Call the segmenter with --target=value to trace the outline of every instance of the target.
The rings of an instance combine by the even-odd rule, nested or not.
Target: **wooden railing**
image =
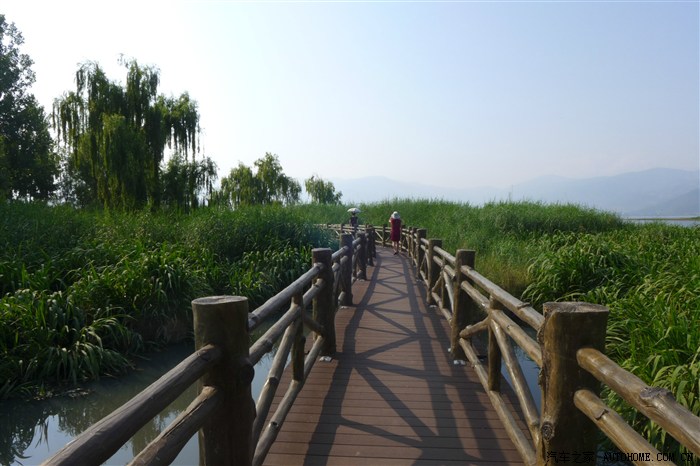
[[[475,370],[510,437],[527,465],[578,462],[596,464],[598,428],[620,449],[622,459],[638,464],[696,464],[700,454],[700,419],[676,401],[667,389],[651,387],[604,356],[608,309],[602,306],[577,302],[553,302],[544,304],[542,313],[537,312],[531,305],[514,297],[475,270],[475,251],[459,249],[454,256],[443,249],[441,239],[428,239],[426,229],[407,227],[402,230],[401,245],[415,267],[416,273],[425,285],[428,304],[438,308],[451,325],[451,353],[456,362],[466,358]],[[600,383],[604,384],[686,447],[688,452],[675,457],[658,451],[624,421],[622,417],[600,399]],[[511,341],[518,345],[540,369],[542,409],[539,414]],[[525,430],[520,428],[501,391],[501,366],[504,362],[526,426]],[[486,366],[475,345],[477,335],[488,335]],[[536,341],[522,328],[523,324],[537,331]]]
[[[132,460],[131,465],[151,465],[170,464],[193,435],[199,431],[200,465],[236,464],[262,464],[314,363],[321,357],[334,354],[336,347],[334,318],[338,305],[352,305],[352,282],[365,278],[368,257],[372,257],[365,232],[355,238],[350,233],[340,234],[340,247],[336,253],[327,248],[313,249],[312,267],[286,288],[249,314],[247,298],[228,296],[200,298],[192,302],[196,352],[189,357],[123,406],[89,428],[46,461],[45,465],[84,465],[104,463],[113,455],[142,427],[193,384],[198,383],[199,395],[163,432]],[[255,366],[265,354],[269,353],[278,341],[278,346],[265,383],[256,403],[252,400],[251,389]],[[269,413],[288,359],[291,359],[291,381],[283,398],[273,413]],[[249,347],[249,335],[273,315],[287,307],[286,312]],[[314,342],[308,354],[304,355],[305,342],[304,325],[313,333]],[[307,311],[310,306],[313,310],[310,317]]]

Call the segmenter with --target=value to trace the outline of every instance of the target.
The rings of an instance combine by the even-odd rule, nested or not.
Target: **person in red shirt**
[[[390,239],[394,250],[394,255],[398,254],[400,249],[401,227],[401,220],[400,216],[398,212],[394,211],[391,215],[389,221],[391,225]]]

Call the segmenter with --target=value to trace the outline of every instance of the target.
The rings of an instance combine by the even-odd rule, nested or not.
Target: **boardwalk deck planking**
[[[336,316],[337,353],[332,361],[316,363],[265,462],[269,465],[419,465],[524,464],[501,424],[474,372],[470,367],[453,365],[449,353],[449,326],[440,313],[426,305],[423,287],[418,284],[406,258],[392,255],[388,250],[378,250],[375,267],[368,268],[368,281],[356,283],[353,288],[356,306],[340,308]]]

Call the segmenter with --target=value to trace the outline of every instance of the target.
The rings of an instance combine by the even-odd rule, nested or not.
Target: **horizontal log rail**
[[[474,270],[474,251],[458,250],[454,256],[443,248],[441,240],[427,238],[426,230],[408,227],[402,229],[402,243],[414,265],[417,278],[426,286],[428,303],[436,307],[450,323],[452,328],[451,351],[456,360],[464,358],[474,367],[507,432],[526,464],[555,464],[555,453],[593,452],[588,464],[595,464],[597,448],[595,430],[600,430],[623,452],[644,452],[656,464],[665,464],[656,450],[598,398],[601,382],[618,394],[642,414],[657,424],[698,458],[700,454],[700,419],[676,401],[668,390],[650,387],[602,354],[607,322],[607,308],[580,303],[546,303],[542,313],[510,294]],[[538,411],[512,344],[516,343],[540,369],[542,412]],[[510,378],[527,430],[522,430],[509,410],[500,390],[501,368],[502,363]],[[474,345],[475,337],[486,332],[488,336],[488,353],[485,368],[483,357]],[[537,331],[538,341],[530,335]]]
[[[352,281],[365,278],[368,255],[377,252],[372,249],[377,234],[370,228],[371,242],[366,239],[366,232],[341,233],[339,250],[314,249],[311,267],[292,283],[252,312],[248,312],[247,298],[228,296],[201,298],[193,301],[195,340],[196,351],[138,395],[81,434],[42,464],[47,465],[100,464],[108,460],[144,425],[164,409],[195,382],[199,385],[199,394],[186,409],[131,461],[130,465],[145,465],[170,464],[193,435],[199,431],[200,443],[200,464],[208,465],[229,464],[262,464],[307,376],[320,356],[332,356],[335,352],[335,313],[338,305],[352,305]],[[278,341],[277,349],[264,386],[256,402],[251,398],[251,386],[255,364],[274,348]],[[270,412],[286,363],[291,359],[293,377],[285,395],[275,412]],[[285,312],[248,348],[249,334],[286,307]],[[304,326],[313,334],[314,342],[308,354],[304,354],[305,341]],[[312,307],[312,316],[307,310]]]

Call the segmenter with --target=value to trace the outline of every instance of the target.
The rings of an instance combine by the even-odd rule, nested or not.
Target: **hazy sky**
[[[117,63],[120,54],[161,70],[161,93],[176,96],[186,91],[200,106],[203,152],[215,160],[222,176],[240,162],[250,165],[268,151],[277,154],[286,173],[302,182],[312,174],[331,179],[380,175],[399,180],[456,187],[489,185],[503,187],[542,175],[585,177],[664,167],[694,170],[700,167],[700,10],[698,1],[620,2],[545,2],[336,2],[128,1],[98,2],[2,0],[0,10],[25,36],[23,51],[32,57],[37,78],[33,92],[49,112],[54,99],[75,87],[74,76],[80,62],[97,61],[113,80],[124,81],[126,70]]]

